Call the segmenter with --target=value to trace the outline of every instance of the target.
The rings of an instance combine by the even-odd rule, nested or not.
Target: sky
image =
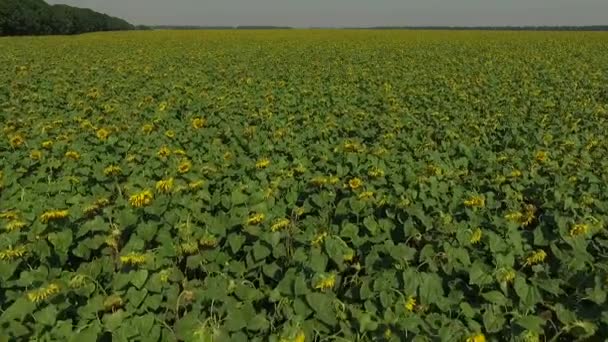
[[[608,24],[608,0],[169,0],[46,0],[53,5],[59,3],[88,8],[125,19],[133,24],[156,25],[190,25],[213,26],[268,25],[300,27],[391,26],[489,26],[530,25],[534,26],[551,25],[597,25]]]

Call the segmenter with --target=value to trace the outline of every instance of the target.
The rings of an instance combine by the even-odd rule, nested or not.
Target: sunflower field
[[[603,341],[608,335],[608,139],[608,33],[315,30],[277,31],[161,31],[104,33],[67,37],[0,38],[0,341],[470,341]]]

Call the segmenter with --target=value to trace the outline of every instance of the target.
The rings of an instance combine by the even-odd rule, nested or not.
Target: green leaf
[[[485,328],[487,332],[492,333],[496,333],[502,330],[505,326],[506,320],[504,316],[498,308],[486,309],[482,317]]]
[[[69,341],[71,342],[92,341],[97,341],[99,336],[101,332],[101,328],[100,327],[96,325],[92,325],[80,331],[79,333],[72,335]]]
[[[470,284],[475,285],[481,286],[486,285],[493,283],[492,273],[488,266],[477,261],[470,266],[469,273],[469,280]]]
[[[52,326],[55,325],[57,315],[58,311],[54,305],[50,305],[35,313],[34,316],[36,320],[37,323],[43,324],[48,326]]]
[[[240,234],[233,233],[229,235],[227,239],[231,249],[233,253],[235,253],[239,251],[246,240],[246,237]]]
[[[69,230],[64,230],[64,231],[48,234],[48,240],[55,248],[55,252],[60,255],[65,254],[69,251],[70,246],[72,242],[72,232]]]
[[[247,326],[249,321],[251,317],[247,317],[247,313],[245,310],[238,308],[240,309],[235,309],[231,311],[226,320],[224,324],[224,328],[231,332],[239,331]]]
[[[248,199],[248,196],[242,193],[240,190],[236,189],[231,193],[231,204],[235,206],[237,205],[241,205],[246,203]]]
[[[316,313],[315,317],[322,322],[330,326],[335,326],[338,322],[335,315],[333,308],[331,306],[331,301],[326,294],[318,293],[310,293],[306,295],[306,300],[308,304]]]
[[[484,298],[494,304],[502,306],[507,305],[509,301],[508,300],[501,292],[497,291],[492,291],[482,294],[483,299]]]
[[[542,297],[540,293],[536,287],[528,285],[523,277],[516,277],[514,283],[514,289],[516,293],[520,299],[520,304],[525,308],[532,308],[536,304],[541,301],[542,301]]]
[[[31,313],[36,309],[36,305],[23,297],[18,299],[4,311],[0,317],[0,322],[6,322],[11,320],[15,320],[22,321],[25,317],[27,315]]]
[[[542,333],[543,331],[543,327],[545,323],[545,320],[537,316],[526,315],[528,316],[523,316],[516,319],[515,322],[518,325],[526,329],[527,330],[537,333]]]
[[[152,329],[155,323],[154,314],[150,313],[149,313],[142,316],[134,317],[133,320],[133,326],[139,334],[143,337],[148,335]]]
[[[116,311],[111,313],[107,313],[104,315],[102,320],[104,324],[104,327],[111,332],[116,330],[123,324],[125,319],[126,319],[127,315],[124,310],[118,310]]]
[[[135,271],[131,271],[129,274],[130,281],[136,288],[141,289],[144,285],[148,277],[148,271],[146,270],[139,270]]]
[[[423,303],[432,304],[437,304],[441,302],[443,298],[444,293],[441,276],[440,278],[439,275],[430,273],[420,273],[421,279],[419,290],[420,298]]]
[[[269,323],[265,315],[261,314],[256,314],[250,321],[247,327],[249,330],[256,331],[260,331],[268,329]]]
[[[369,216],[368,216],[364,218],[363,223],[366,228],[367,228],[371,235],[372,236],[376,236],[374,235],[378,234],[380,228],[379,228],[378,224],[373,217]]]
[[[127,291],[126,298],[128,300],[128,304],[134,309],[137,309],[144,300],[146,297],[148,292],[147,289],[137,290],[132,287]]]
[[[254,244],[253,249],[253,254],[255,261],[259,261],[263,259],[264,259],[271,254],[271,250],[258,241]]]

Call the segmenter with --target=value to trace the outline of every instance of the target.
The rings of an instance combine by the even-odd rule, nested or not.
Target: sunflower
[[[161,193],[170,193],[173,188],[174,183],[174,179],[173,178],[170,178],[156,182],[156,190]]]
[[[587,234],[589,230],[589,226],[586,224],[576,224],[571,228],[569,232],[572,237],[583,235]]]
[[[544,262],[547,256],[546,252],[544,250],[540,249],[531,253],[526,259],[524,264],[525,266],[529,266],[542,263]]]
[[[416,300],[415,297],[411,296],[409,296],[406,300],[404,304],[404,306],[405,310],[409,312],[413,312],[415,308],[416,304]]]
[[[9,138],[9,142],[12,148],[17,148],[19,147],[25,143],[25,140],[23,136],[19,134],[15,135],[14,135]]]
[[[259,159],[256,163],[255,167],[258,169],[263,169],[267,168],[270,164],[270,160],[266,158]]]
[[[332,289],[335,285],[336,281],[336,277],[333,273],[328,275],[326,274],[320,276],[314,287],[316,289],[323,291]]]
[[[55,221],[67,218],[69,214],[68,210],[50,210],[52,211],[47,211],[43,213],[40,217],[40,219],[43,223],[47,223],[51,221]]]
[[[476,244],[479,243],[482,237],[482,230],[479,228],[475,228],[472,232],[470,239],[470,243],[472,244]]]
[[[189,172],[192,166],[192,163],[188,160],[185,159],[179,164],[178,168],[178,172],[182,174]]]
[[[50,141],[46,141],[42,142],[41,146],[45,149],[47,149],[47,150],[52,148],[53,144],[53,142],[49,140]]]
[[[376,178],[383,177],[385,173],[383,170],[377,167],[373,167],[368,171],[368,175],[373,178]]]
[[[27,251],[26,247],[22,246],[18,246],[20,247],[11,248],[5,249],[7,250],[0,251],[0,260],[12,261],[23,256]]]
[[[475,208],[483,208],[485,205],[485,198],[482,196],[476,195],[463,202],[465,206]]]
[[[365,200],[372,199],[374,195],[374,192],[370,191],[366,191],[361,193],[360,193],[358,197],[359,200]]]
[[[164,146],[162,147],[161,147],[157,153],[157,156],[163,158],[165,158],[171,155],[171,151],[168,147]]]
[[[275,222],[271,227],[271,231],[275,232],[278,231],[282,230],[288,227],[290,223],[290,220],[285,218],[281,218],[276,221]]]
[[[548,152],[544,151],[538,151],[535,155],[535,160],[539,163],[543,163],[547,161],[549,157],[549,156]]]
[[[110,131],[104,128],[101,128],[96,131],[96,135],[98,138],[99,139],[103,141],[107,140],[110,134]]]
[[[12,220],[5,226],[5,230],[10,231],[20,230],[26,226],[27,224],[26,222],[17,220]]]
[[[80,158],[80,154],[78,152],[74,151],[68,151],[65,153],[65,157],[72,160],[79,160]]]
[[[144,124],[141,129],[142,133],[147,134],[151,133],[154,129],[154,125],[152,124]]]
[[[140,253],[131,252],[121,257],[120,258],[120,262],[124,265],[141,265],[145,263],[147,259],[147,255]]]
[[[191,122],[193,128],[198,129],[199,129],[203,128],[206,123],[206,120],[202,118],[193,118]]]
[[[250,215],[247,221],[247,224],[250,225],[257,225],[261,224],[264,220],[265,219],[265,215],[262,213],[256,213],[251,215]]]
[[[37,303],[41,302],[45,300],[51,296],[58,293],[60,289],[59,285],[53,283],[45,287],[42,287],[36,290],[32,291],[30,291],[27,295],[28,299],[32,302]]]
[[[41,159],[42,157],[42,152],[38,150],[34,150],[30,152],[30,159],[31,159],[36,161]]]
[[[104,175],[107,176],[116,176],[121,174],[122,172],[122,168],[121,170],[120,166],[114,165],[110,165],[103,170]]]
[[[320,176],[316,176],[318,177],[314,177],[310,182],[313,186],[320,187],[326,184],[328,180],[327,179],[326,177]]]
[[[499,282],[509,283],[513,282],[516,276],[516,272],[513,269],[501,268],[496,272],[496,277]]]
[[[150,190],[146,190],[139,193],[132,195],[129,199],[130,204],[134,207],[139,208],[146,206],[150,204],[153,198],[153,194]]]
[[[350,189],[354,190],[358,189],[363,186],[363,182],[360,178],[354,177],[356,178],[353,178],[348,181],[348,185],[350,188]]]
[[[484,334],[480,333],[477,333],[473,335],[466,339],[466,342],[485,342],[486,340]]]

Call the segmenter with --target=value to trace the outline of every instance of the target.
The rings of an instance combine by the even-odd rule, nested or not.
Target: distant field
[[[315,30],[277,31],[161,31],[106,33],[66,37],[0,38],[0,341],[53,340],[92,341],[401,341],[599,341],[608,336],[608,230],[608,33]]]

